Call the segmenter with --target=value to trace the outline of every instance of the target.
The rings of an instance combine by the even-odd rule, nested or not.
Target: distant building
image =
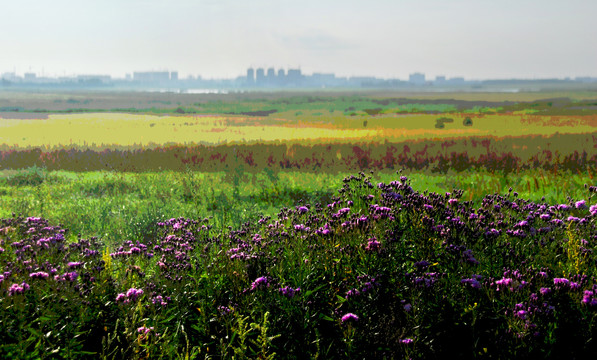
[[[265,73],[263,68],[258,68],[256,71],[256,81],[257,85],[263,85],[265,82]]]
[[[34,73],[25,73],[24,76],[24,80],[29,82],[37,80],[36,79],[36,74]]]
[[[274,84],[276,79],[276,75],[275,70],[274,68],[268,68],[267,71],[267,82],[270,84]]]
[[[422,73],[414,73],[409,75],[409,82],[416,85],[421,85],[425,84],[425,75]]]
[[[252,85],[255,83],[255,72],[253,68],[249,68],[248,70],[247,68],[246,79],[247,84]]]
[[[287,73],[286,79],[289,84],[297,85],[301,83],[303,77],[300,69],[289,69]]]
[[[448,83],[452,85],[461,85],[465,84],[465,80],[464,77],[455,77],[447,80]]]
[[[14,72],[6,72],[2,74],[1,78],[5,80],[11,81],[15,81],[19,79],[18,78]]]
[[[173,81],[178,81],[178,72],[176,71],[174,71],[170,73],[170,80]]]
[[[78,75],[76,80],[80,83],[87,83],[104,84],[108,83],[111,81],[111,77],[108,75]]]
[[[444,84],[446,81],[446,77],[444,76],[436,76],[435,81],[436,84]]]
[[[287,82],[285,71],[284,69],[279,69],[277,73],[276,83],[280,86],[285,86]]]
[[[334,84],[336,79],[334,74],[332,73],[313,73],[311,77],[311,81],[317,86],[329,86]]]
[[[158,72],[134,72],[133,75],[133,80],[141,82],[166,82],[170,80],[170,73],[167,71],[160,71]]]

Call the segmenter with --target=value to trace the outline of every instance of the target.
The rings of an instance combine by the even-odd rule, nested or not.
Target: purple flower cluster
[[[554,287],[556,290],[579,290],[581,285],[577,282],[570,281],[569,279],[565,278],[555,278],[553,279]]]
[[[70,282],[74,282],[78,277],[78,273],[73,271],[74,272],[68,272],[62,275],[55,275],[54,277],[55,281],[62,282],[66,281]]]
[[[343,324],[349,324],[354,323],[359,321],[359,317],[356,315],[352,313],[347,313],[341,317],[341,320]]]
[[[269,286],[267,277],[259,277],[251,283],[251,291],[253,291],[266,288]]]
[[[461,283],[467,285],[475,289],[480,289],[481,287],[480,279],[481,281],[483,277],[480,275],[472,275],[472,277],[470,278],[465,278],[461,280]]]
[[[125,304],[127,304],[131,302],[134,302],[144,293],[142,289],[131,288],[125,293],[119,293],[116,298],[117,303],[118,302],[122,302]]]
[[[375,236],[373,237],[368,239],[367,243],[365,246],[365,250],[370,251],[376,251],[380,250],[381,246],[381,244],[377,239]]]
[[[299,206],[301,207],[297,207],[297,210],[299,214],[303,214],[308,212],[309,210],[308,208],[304,206]]]
[[[282,295],[288,298],[292,298],[300,292],[300,287],[298,287],[295,289],[289,286],[285,286],[278,289],[278,292]]]
[[[151,302],[155,305],[160,305],[158,306],[165,307],[171,300],[172,299],[168,296],[164,297],[161,295],[156,295],[151,298]]]
[[[48,273],[43,271],[38,271],[40,272],[36,272],[29,274],[30,278],[35,279],[46,279],[50,276],[49,275]]]
[[[145,335],[154,330],[154,327],[149,327],[142,326],[144,327],[139,327],[137,330],[138,333]]]
[[[421,288],[430,288],[434,286],[434,284],[438,281],[442,274],[441,274],[434,272],[427,272],[420,276],[415,276],[412,280],[413,284],[418,287]]]
[[[359,283],[359,287],[348,290],[345,297],[347,299],[359,296],[368,292],[372,290],[377,285],[376,278],[368,275],[361,275],[356,278]]]
[[[582,304],[587,306],[593,309],[597,309],[597,285],[593,285],[592,289],[583,291],[583,297],[581,301]]]
[[[22,294],[26,291],[30,289],[30,287],[27,283],[23,282],[20,284],[12,284],[8,290],[9,296],[13,296],[15,295]]]

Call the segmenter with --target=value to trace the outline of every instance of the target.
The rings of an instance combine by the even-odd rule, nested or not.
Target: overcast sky
[[[0,73],[16,71],[18,75],[30,71],[51,76],[82,74],[104,74],[121,77],[134,71],[164,70],[179,71],[179,77],[200,75],[205,78],[229,78],[244,74],[248,67],[301,68],[304,73],[333,72],[338,76],[374,76],[406,79],[411,72],[424,72],[429,79],[441,74],[448,77],[463,76],[468,79],[597,76],[597,0],[275,0],[23,0],[15,1],[1,0],[0,45]]]

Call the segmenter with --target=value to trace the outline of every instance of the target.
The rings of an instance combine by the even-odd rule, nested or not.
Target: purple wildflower
[[[360,291],[357,289],[352,289],[348,291],[345,297],[347,299],[352,298],[350,297],[355,297],[360,295]]]
[[[490,238],[499,236],[500,234],[500,230],[494,229],[496,228],[492,228],[485,232],[485,236]]]
[[[552,224],[556,225],[556,226],[564,224],[562,223],[564,222],[560,219],[552,219],[551,222]]]
[[[525,320],[527,316],[527,311],[525,310],[520,310],[516,312],[516,317],[521,318],[519,319]]]
[[[308,231],[311,229],[303,224],[296,224],[298,225],[294,225],[295,230],[300,231]]]
[[[414,340],[410,338],[405,338],[407,339],[401,339],[400,342],[401,344],[408,345],[412,344],[414,341]]]
[[[138,333],[146,334],[153,330],[155,328],[151,327],[148,328],[144,326],[142,327],[140,327],[137,329]]]
[[[512,292],[512,279],[510,278],[503,278],[495,282],[495,284],[497,287],[497,291],[503,290],[507,288],[511,290]]]
[[[585,209],[586,207],[586,201],[584,200],[580,200],[575,203],[575,207],[578,209]]]
[[[418,268],[417,269],[421,270],[426,268],[430,265],[432,265],[428,262],[429,261],[424,260],[414,263],[414,266]]]
[[[549,294],[550,292],[551,294],[551,290],[552,289],[543,287],[541,288],[540,289],[540,293],[544,296]]]
[[[169,300],[170,300],[170,297],[164,297],[160,295],[157,295],[151,299],[152,303],[156,305],[165,306],[167,305]]]
[[[49,276],[50,275],[46,272],[41,271],[32,273],[29,274],[30,278],[37,279],[47,279]]]
[[[348,313],[341,317],[341,319],[342,323],[346,323],[357,322],[359,319],[360,318],[356,315],[352,313]]]
[[[550,220],[551,216],[550,214],[544,213],[540,215],[540,219],[545,220],[545,221]]]
[[[581,303],[590,307],[596,307],[597,305],[597,297],[594,289],[593,291],[590,290],[585,290],[583,294],[583,298],[581,301]]]
[[[554,285],[556,289],[565,289],[569,288],[570,282],[568,279],[564,278],[554,278]]]
[[[129,251],[133,254],[136,254],[141,253],[141,249],[138,247],[134,247],[136,246],[132,247],[131,247]]]
[[[473,277],[473,278],[462,279],[461,282],[463,284],[467,284],[471,286],[471,287],[475,289],[479,289],[481,288],[481,284],[477,279]]]
[[[371,237],[373,238],[368,239],[368,242],[366,246],[365,245],[365,250],[370,251],[375,251],[380,249],[381,245],[381,244],[377,239],[376,237]]]
[[[299,208],[297,209],[300,214],[302,214],[307,213],[309,209],[308,208],[304,206],[299,206],[301,207],[297,207]]]
[[[12,296],[18,294],[22,294],[26,291],[30,289],[29,285],[27,283],[23,282],[22,284],[13,284],[9,289],[9,296]]]
[[[221,315],[227,315],[233,312],[233,309],[227,306],[218,306],[218,310]]]
[[[278,291],[284,296],[290,298],[294,297],[299,291],[300,293],[300,287],[293,289],[293,288],[289,286],[284,286],[286,287],[279,288]]]
[[[134,301],[138,298],[144,293],[142,289],[131,288],[127,291],[126,295],[128,299]]]
[[[268,286],[268,281],[267,277],[258,277],[251,285],[251,290],[254,290],[263,288]]]

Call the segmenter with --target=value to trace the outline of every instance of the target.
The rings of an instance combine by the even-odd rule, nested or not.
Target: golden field
[[[352,117],[334,113],[323,115],[306,114],[299,120],[279,114],[275,117],[258,117],[227,115],[148,115],[121,113],[41,114],[39,119],[20,119],[0,118],[0,144],[16,149],[35,148],[55,149],[66,147],[88,148],[95,149],[121,147],[146,148],[168,144],[202,144],[209,145],[243,143],[301,143],[374,142],[458,138],[473,136],[479,137],[488,136],[496,137],[565,134],[578,134],[594,132],[597,127],[597,115],[573,116],[544,116],[521,113],[497,114],[388,114]],[[453,123],[445,123],[445,128],[439,129],[434,126],[440,117],[450,117]],[[464,126],[463,120],[469,116],[473,122],[472,126]]]

